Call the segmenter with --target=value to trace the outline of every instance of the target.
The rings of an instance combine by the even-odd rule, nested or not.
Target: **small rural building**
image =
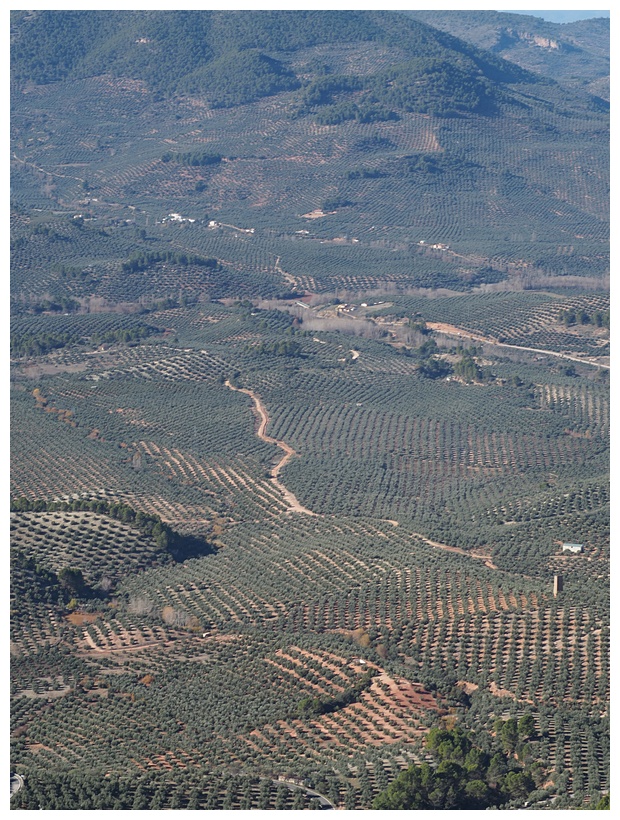
[[[566,552],[579,553],[583,552],[583,544],[571,543],[562,543],[562,552]]]
[[[553,593],[554,597],[557,597],[559,593],[563,591],[563,575],[554,575]]]

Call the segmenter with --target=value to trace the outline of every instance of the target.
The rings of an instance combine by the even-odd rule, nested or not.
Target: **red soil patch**
[[[93,613],[77,612],[77,611],[65,616],[65,619],[73,625],[78,626],[95,622],[98,618],[102,617],[105,613]]]
[[[389,696],[399,705],[404,708],[416,710],[420,708],[433,709],[437,711],[442,711],[442,708],[434,696],[424,688],[423,684],[413,683],[403,679],[394,680],[386,673],[382,673],[375,681],[371,687],[370,691],[383,692],[383,689],[378,686],[379,683],[387,684],[390,688]]]
[[[499,688],[495,682],[496,681],[492,681],[489,686],[489,691],[494,695],[498,697],[509,697],[516,700],[517,699],[515,693],[505,689]]]

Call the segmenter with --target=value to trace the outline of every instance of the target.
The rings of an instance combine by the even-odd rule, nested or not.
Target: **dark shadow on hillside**
[[[211,543],[199,537],[190,535],[184,536],[175,533],[176,537],[173,543],[169,545],[167,550],[176,563],[181,563],[189,559],[203,557],[207,555],[212,555],[217,553],[217,547]]]

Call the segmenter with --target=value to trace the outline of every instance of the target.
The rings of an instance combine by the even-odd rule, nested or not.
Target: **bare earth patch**
[[[46,363],[27,365],[21,367],[19,372],[23,375],[29,378],[38,378],[43,375],[53,375],[64,372],[72,373],[86,371],[88,364],[85,362],[71,364],[60,364]]]
[[[93,613],[77,612],[77,611],[65,616],[65,620],[75,626],[79,626],[95,622],[98,618],[103,616],[105,613]]]
[[[320,209],[316,209],[308,213],[302,214],[303,218],[311,219],[315,219],[323,217],[327,215],[331,215],[336,213],[335,211],[325,212]]]
[[[517,699],[515,694],[509,690],[503,689],[498,687],[494,680],[489,684],[489,690],[494,696],[499,697],[509,697],[515,700]]]

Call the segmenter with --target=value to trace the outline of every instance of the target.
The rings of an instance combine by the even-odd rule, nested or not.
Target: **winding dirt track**
[[[268,443],[274,444],[284,451],[284,455],[276,465],[270,470],[270,480],[282,494],[289,506],[291,512],[297,512],[313,516],[317,514],[302,506],[294,494],[281,483],[278,477],[281,471],[296,453],[289,445],[282,441],[267,435],[265,431],[269,421],[269,417],[265,407],[259,396],[250,389],[234,387],[227,379],[225,385],[233,391],[244,393],[254,401],[254,410],[259,419],[259,426],[256,434],[260,439]]]

